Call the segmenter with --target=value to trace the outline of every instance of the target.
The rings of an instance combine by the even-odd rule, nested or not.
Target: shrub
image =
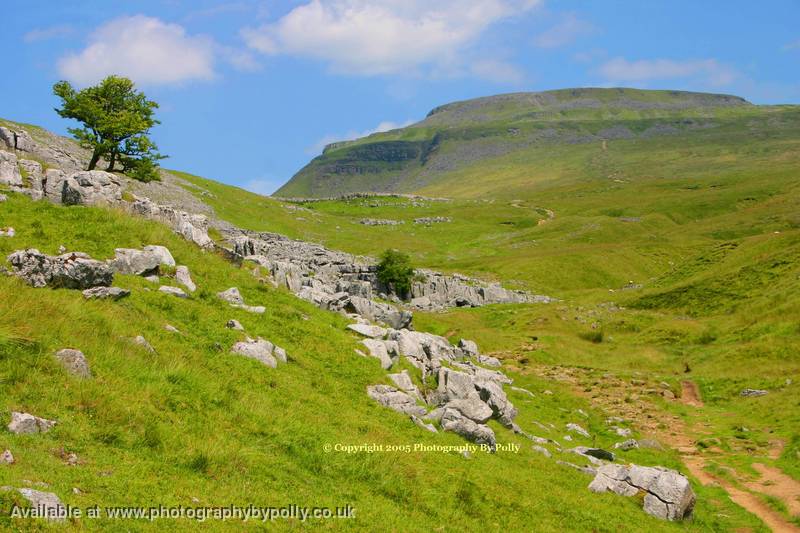
[[[397,250],[389,249],[383,252],[377,271],[378,279],[384,284],[389,287],[399,296],[404,298],[410,291],[411,287],[411,283],[414,277],[414,270],[412,266],[408,255]]]

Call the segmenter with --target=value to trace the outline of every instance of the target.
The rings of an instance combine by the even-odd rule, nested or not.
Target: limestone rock
[[[116,301],[131,295],[129,290],[116,287],[102,287],[96,287],[82,291],[84,298],[88,300],[95,299],[109,299],[113,301]]]
[[[459,410],[450,408],[445,408],[441,420],[441,425],[443,430],[453,432],[460,435],[465,438],[478,444],[484,444],[489,446],[492,450],[496,449],[496,438],[494,433],[490,427],[477,423],[462,415]]]
[[[27,413],[15,412],[11,412],[11,420],[7,427],[12,433],[21,434],[25,434],[44,433],[49,431],[52,427],[56,425],[55,421],[44,419]]]
[[[92,377],[87,359],[81,351],[73,349],[63,349],[55,352],[55,357],[68,372],[73,375],[82,378],[87,378]]]
[[[146,340],[144,336],[138,335],[133,339],[133,343],[143,348],[147,351],[151,353],[155,353],[156,351],[150,343]]]
[[[419,390],[413,382],[407,370],[404,370],[399,373],[388,374],[388,376],[393,383],[401,390],[416,399],[421,401],[422,397]]]
[[[375,339],[362,339],[362,343],[368,350],[370,355],[378,359],[381,363],[382,368],[386,369],[390,369],[394,363],[389,355],[386,345],[383,341]]]
[[[360,334],[366,337],[377,339],[386,337],[388,330],[384,328],[378,326],[366,324],[360,324],[349,324],[347,328]]]
[[[176,278],[177,282],[185,286],[189,292],[196,292],[196,286],[192,280],[190,274],[188,267],[184,266],[178,266],[176,269]]]
[[[244,327],[242,326],[240,322],[234,319],[230,319],[226,324],[226,328],[232,329],[240,331],[244,331]]]
[[[172,267],[176,266],[176,263],[170,251],[166,247],[159,245],[148,245],[143,247],[143,251],[153,255],[157,257],[159,261],[159,264]]]
[[[14,237],[15,235],[15,231],[13,227],[8,227],[6,228],[0,229],[0,237]]]
[[[480,424],[487,422],[493,415],[492,409],[478,398],[474,397],[472,398],[451,400],[444,406],[445,410],[452,409],[457,410],[460,414],[469,419]]]
[[[417,405],[416,401],[408,394],[388,385],[371,385],[367,389],[368,396],[380,404],[401,413],[418,417],[422,417],[426,415],[427,411],[424,407]]]
[[[434,425],[429,423],[425,422],[417,416],[411,415],[410,419],[411,418],[415,425],[423,429],[432,433],[438,433],[438,431]]]
[[[586,438],[590,438],[591,436],[588,431],[583,428],[579,425],[575,423],[568,423],[566,426],[567,430],[577,434]]]
[[[113,205],[121,201],[122,191],[119,179],[113,174],[98,170],[75,172],[64,181],[61,200],[64,205]]]
[[[287,363],[288,359],[285,349],[279,346],[275,346],[273,351],[273,355],[279,362],[283,363]]]
[[[260,338],[254,340],[249,338],[246,341],[238,342],[232,347],[232,352],[258,361],[267,366],[273,368],[277,368],[277,360],[273,355],[274,345],[270,342]]]
[[[543,455],[548,458],[551,458],[552,456],[551,452],[546,448],[542,446],[538,445],[533,445],[532,448],[535,451]]]
[[[607,464],[598,468],[596,476],[589,486],[591,491],[600,493],[610,491],[623,496],[631,496],[644,492],[643,510],[653,516],[667,520],[680,520],[690,517],[697,499],[687,478],[676,471],[658,467],[646,467],[635,465],[625,466],[621,465]]]
[[[639,442],[634,439],[629,439],[622,442],[615,443],[614,448],[619,450],[626,451],[640,447],[639,446]]]
[[[459,341],[458,347],[468,356],[479,356],[479,350],[477,345],[474,341],[463,339]]]
[[[23,183],[22,176],[20,172],[16,155],[6,151],[0,151],[0,184],[18,187],[22,187]]]
[[[8,464],[6,465],[14,464],[15,460],[10,450],[6,449],[6,451],[5,449],[1,455],[0,453],[0,464]]]
[[[131,275],[149,275],[157,273],[158,269],[161,264],[161,257],[156,253],[150,251],[124,248],[117,248],[115,251],[115,257],[110,263],[112,269],[117,273]]]
[[[100,286],[109,286],[113,279],[113,272],[105,263],[91,259],[88,255],[78,252],[69,253],[54,257],[45,255],[35,249],[17,250],[7,257],[17,275],[32,287],[41,287],[48,286],[55,288],[85,289]]]
[[[66,520],[66,516],[67,512],[66,508],[59,498],[54,493],[44,492],[27,488],[18,489],[18,491],[31,505],[35,511],[35,516],[50,521],[62,522]]]
[[[157,289],[161,292],[180,298],[188,298],[188,295],[181,289],[177,287],[167,286],[162,286]]]
[[[768,390],[754,389],[747,388],[741,391],[740,396],[745,397],[755,397],[762,396],[768,394]]]

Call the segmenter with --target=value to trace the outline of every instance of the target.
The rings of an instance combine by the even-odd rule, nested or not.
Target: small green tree
[[[406,297],[411,290],[411,286],[414,276],[414,270],[408,255],[397,250],[391,249],[387,249],[381,256],[381,260],[377,268],[377,274],[378,278],[381,282],[389,287],[393,288],[396,294],[401,297]]]
[[[83,128],[69,128],[69,132],[85,147],[93,151],[87,170],[93,170],[103,156],[108,162],[108,170],[113,171],[119,160],[125,169],[136,169],[138,177],[146,176],[147,180],[158,179],[156,162],[164,157],[157,152],[157,146],[148,138],[149,130],[160,122],[153,117],[158,104],[148,99],[143,92],[136,90],[134,83],[125,77],[109,76],[97,85],[76,91],[68,81],[60,81],[54,85],[53,92],[62,100],[62,107],[55,111],[62,117],[77,120],[83,124]]]

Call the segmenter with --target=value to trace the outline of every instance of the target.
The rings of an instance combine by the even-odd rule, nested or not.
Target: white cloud
[[[207,80],[214,77],[215,44],[211,38],[198,35],[188,35],[182,26],[163,22],[159,19],[139,15],[118,18],[106,23],[90,35],[88,46],[78,53],[72,53],[61,58],[58,63],[59,74],[80,85],[87,85],[98,81],[108,75],[115,74],[126,76],[143,85],[174,84],[192,80]]]
[[[539,4],[541,0],[440,0],[433,2],[426,0],[313,0],[295,8],[276,21],[256,28],[245,28],[241,33],[248,46],[267,55],[285,54],[311,58],[326,62],[337,72],[364,75],[377,75],[403,73],[414,73],[424,66],[447,66],[458,62],[458,56],[466,47],[475,42],[488,27],[504,19],[527,12]]]
[[[414,123],[414,120],[408,120],[402,123],[398,123],[391,121],[382,121],[374,128],[363,131],[350,130],[349,132],[342,134],[328,134],[323,137],[306,150],[306,153],[310,155],[316,155],[320,154],[326,145],[336,142],[356,139],[369,136],[371,134],[384,132],[408,126]]]
[[[581,19],[572,13],[568,13],[564,17],[562,21],[556,25],[540,34],[534,39],[534,43],[537,47],[544,48],[557,48],[571,43],[581,36],[591,33],[594,29],[592,24]]]
[[[73,34],[76,30],[70,25],[64,24],[49,27],[47,28],[36,28],[29,31],[23,37],[24,42],[29,43],[66,37]]]
[[[605,63],[599,67],[599,73],[610,82],[645,82],[653,80],[682,79],[694,79],[715,86],[729,85],[738,77],[738,73],[732,68],[713,59],[688,60],[682,61],[662,59],[630,61],[620,56]]]

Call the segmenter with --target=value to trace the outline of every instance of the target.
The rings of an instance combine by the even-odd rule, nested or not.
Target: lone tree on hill
[[[77,120],[83,124],[82,128],[67,129],[84,147],[92,150],[92,156],[87,170],[93,170],[102,157],[108,161],[107,171],[113,171],[117,162],[121,163],[124,172],[141,181],[158,180],[157,161],[165,157],[158,153],[156,145],[148,137],[150,128],[160,123],[153,115],[159,104],[148,99],[143,92],[137,90],[131,79],[111,75],[95,86],[76,91],[68,81],[60,81],[53,86],[53,93],[62,100],[62,107],[55,111],[62,117]]]
[[[405,298],[411,290],[411,284],[414,278],[414,270],[412,266],[408,255],[397,250],[392,249],[388,249],[381,254],[381,260],[377,268],[377,275],[379,280],[384,284],[394,289],[395,293],[402,298]]]

